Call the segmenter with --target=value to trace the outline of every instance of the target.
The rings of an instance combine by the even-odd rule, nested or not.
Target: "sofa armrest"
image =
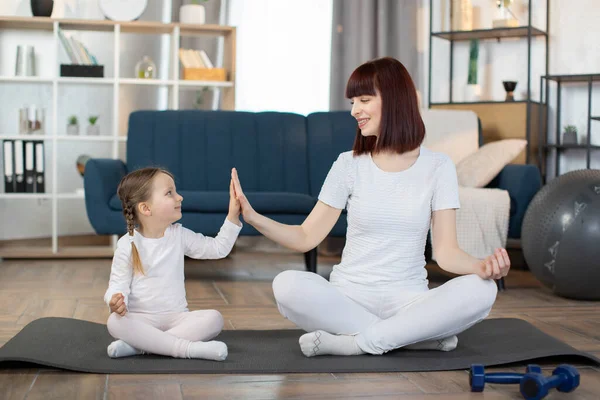
[[[496,188],[508,191],[511,203],[510,208],[510,217],[508,238],[519,239],[521,236],[521,228],[525,213],[532,199],[542,186],[542,181],[540,172],[537,166],[529,164],[525,165],[511,164],[504,167],[500,172],[487,186],[489,188]]]
[[[117,217],[120,213],[110,209],[109,205],[109,201],[116,193],[119,184],[123,176],[127,173],[127,169],[123,161],[112,159],[90,159],[85,166],[84,180],[85,202],[87,214],[91,224],[95,231],[99,234],[112,234],[122,230],[122,224],[119,220],[120,229],[115,230],[114,226],[115,212]]]

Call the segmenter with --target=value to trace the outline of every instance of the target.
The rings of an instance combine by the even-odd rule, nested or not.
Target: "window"
[[[237,53],[236,64],[236,111],[272,111],[291,112],[305,115],[312,112],[329,110],[332,9],[332,0],[231,0],[229,8],[228,24],[237,27],[236,40]]]

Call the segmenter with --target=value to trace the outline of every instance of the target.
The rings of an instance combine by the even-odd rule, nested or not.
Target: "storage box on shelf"
[[[101,143],[109,146],[111,158],[124,158],[123,144],[126,140],[127,111],[123,111],[124,105],[120,103],[120,92],[128,87],[135,86],[152,88],[167,87],[169,92],[167,109],[180,109],[179,90],[197,90],[208,87],[221,93],[220,109],[233,110],[235,106],[235,43],[236,31],[235,27],[217,25],[192,25],[143,21],[123,22],[104,20],[72,20],[41,17],[0,17],[0,33],[34,31],[49,36],[53,44],[51,61],[55,66],[50,76],[14,76],[14,70],[0,69],[0,85],[31,84],[46,84],[51,92],[51,104],[47,109],[47,127],[44,135],[21,135],[16,131],[0,132],[0,140],[30,140],[43,141],[50,156],[46,158],[45,169],[48,181],[53,183],[45,187],[45,193],[0,193],[0,201],[7,207],[18,207],[20,199],[43,199],[51,202],[51,237],[47,240],[33,240],[19,246],[17,241],[0,242],[0,258],[25,257],[105,257],[111,255],[115,237],[96,240],[100,245],[91,248],[75,240],[68,240],[59,236],[59,201],[83,202],[84,196],[77,192],[61,192],[62,180],[73,178],[58,171],[59,143],[88,143],[91,149]],[[81,85],[93,88],[98,84],[112,90],[112,115],[104,120],[108,122],[99,136],[86,136],[83,127],[79,136],[66,135],[65,128],[64,110],[60,109],[60,91],[73,85]],[[121,55],[122,34],[151,35],[170,35],[168,78],[140,79],[123,70]],[[69,65],[69,61],[61,61],[62,46],[59,35],[61,31],[77,31],[106,32],[111,34],[113,43],[113,60],[102,60],[102,66],[90,65]],[[223,38],[223,59],[218,68],[204,71],[186,71],[180,67],[178,56],[179,44],[182,36],[194,36],[205,35]],[[60,157],[75,160],[80,153],[65,154],[65,146],[60,147]],[[14,48],[2,48],[4,53],[13,52]],[[89,47],[93,49],[93,42]]]

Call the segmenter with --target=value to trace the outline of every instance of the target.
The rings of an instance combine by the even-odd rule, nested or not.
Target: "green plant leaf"
[[[468,84],[477,84],[478,64],[479,43],[479,39],[474,39],[470,41],[469,58],[468,80]]]

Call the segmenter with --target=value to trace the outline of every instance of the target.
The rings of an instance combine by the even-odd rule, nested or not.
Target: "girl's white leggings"
[[[409,286],[396,284],[377,286],[363,285],[346,281],[337,281],[331,283],[319,275],[309,272],[289,270],[279,274],[273,281],[274,294],[281,314],[307,332],[323,330],[332,334],[356,335],[356,343],[365,353],[380,354],[405,346],[429,340],[437,340],[456,335],[484,319],[489,314],[497,295],[496,283],[492,280],[484,280],[476,275],[466,275],[455,278],[436,288],[430,290],[426,285]]]
[[[189,344],[196,341],[207,341],[217,336],[223,328],[223,317],[217,310],[200,310],[168,314],[152,314],[127,312],[124,317],[112,312],[107,321],[108,332],[115,338],[123,340],[131,346],[142,351],[149,353],[180,358],[186,358]]]

